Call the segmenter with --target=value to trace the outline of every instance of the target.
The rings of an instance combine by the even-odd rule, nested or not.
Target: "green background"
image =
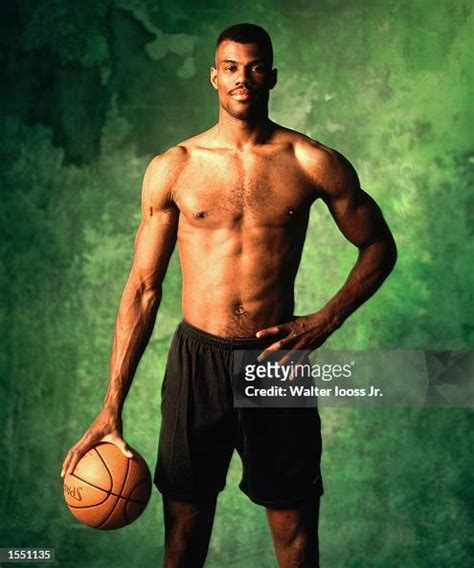
[[[457,0],[277,1],[242,2],[113,0],[65,1],[1,1],[1,237],[2,351],[0,476],[1,546],[54,546],[59,564],[65,567],[159,566],[164,551],[160,496],[155,488],[148,508],[135,523],[119,531],[98,532],[78,524],[64,505],[60,467],[66,451],[80,436],[99,410],[106,387],[113,326],[119,299],[130,268],[134,233],[140,221],[140,184],[150,157],[212,125],[217,119],[216,95],[208,80],[215,39],[226,26],[247,20],[264,26],[272,35],[279,81],[271,96],[271,116],[275,121],[305,133],[342,152],[356,167],[363,187],[378,201],[398,243],[399,257],[395,270],[377,294],[355,313],[325,345],[329,348],[463,349],[473,347],[472,268],[472,195],[469,191],[470,139],[474,126],[468,103],[472,100],[472,17],[470,3]],[[472,409],[414,408],[410,409],[322,409],[324,495],[320,510],[321,567],[467,567],[472,565]],[[159,426],[159,393],[169,340],[180,318],[180,272],[175,253],[165,281],[164,296],[152,338],[139,368],[124,410],[124,436],[154,467]],[[239,492],[240,462],[234,458],[219,505],[207,566],[275,567],[264,511]],[[356,258],[356,251],[339,233],[322,203],[314,204],[297,287],[297,314],[310,313],[320,308],[343,283]]]

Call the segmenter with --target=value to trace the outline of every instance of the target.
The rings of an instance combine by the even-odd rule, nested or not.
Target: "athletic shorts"
[[[253,502],[267,507],[290,508],[312,495],[324,494],[320,465],[322,447],[320,418],[317,407],[295,408],[234,408],[232,387],[234,350],[250,349],[259,350],[273,343],[275,339],[220,337],[201,330],[185,321],[181,321],[172,337],[161,393],[161,409],[162,417],[154,482],[159,491],[171,499],[189,502],[197,502],[215,497],[225,487],[228,468],[234,449],[238,452],[242,462],[243,470],[239,487]]]

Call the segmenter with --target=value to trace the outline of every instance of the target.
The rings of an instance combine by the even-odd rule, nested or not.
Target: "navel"
[[[245,309],[243,305],[239,305],[234,308],[235,315],[243,315],[245,313]]]
[[[204,211],[197,211],[194,216],[198,219],[202,219],[205,218],[206,214],[206,212]]]

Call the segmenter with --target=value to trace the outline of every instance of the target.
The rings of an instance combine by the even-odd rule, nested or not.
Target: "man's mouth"
[[[250,91],[245,89],[237,89],[231,92],[231,96],[238,100],[248,100],[252,95]]]

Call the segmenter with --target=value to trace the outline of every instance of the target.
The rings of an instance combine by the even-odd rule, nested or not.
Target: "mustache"
[[[230,91],[229,94],[234,94],[238,92],[244,92],[249,93],[251,94],[255,92],[253,88],[249,88],[241,86],[242,87],[238,87]]]

